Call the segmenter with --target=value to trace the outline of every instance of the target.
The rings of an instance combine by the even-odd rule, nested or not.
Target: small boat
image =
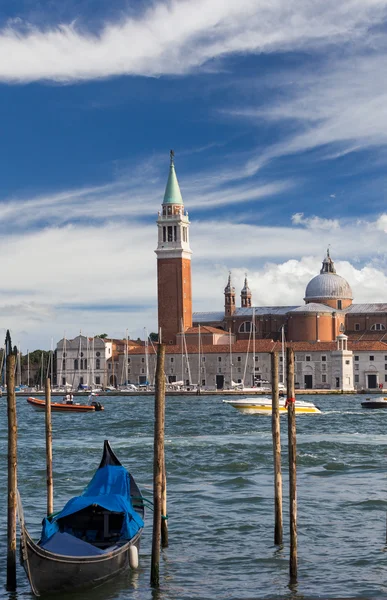
[[[51,402],[51,410],[57,412],[93,412],[105,410],[104,409],[100,402],[94,401],[89,404],[83,404],[72,402]],[[45,400],[37,398],[32,397],[28,397],[27,402],[37,410],[45,410]]]
[[[97,586],[129,568],[137,568],[140,539],[144,524],[144,501],[140,491],[133,478],[116,457],[110,446],[109,441],[105,440],[102,460],[92,479],[81,495],[70,499],[61,511],[44,519],[41,537],[37,544],[32,540],[25,526],[23,512],[19,495],[18,502],[18,511],[21,531],[20,550],[20,559],[28,577],[33,594],[37,596],[44,594],[59,593]]]
[[[374,409],[387,408],[387,397],[377,397],[375,398],[368,398],[364,401],[360,403],[363,408]]]
[[[232,406],[242,412],[250,414],[261,414],[272,415],[272,399],[269,397],[263,397],[258,399],[246,398],[232,400],[224,399],[223,402]],[[321,410],[312,403],[298,400],[296,398],[295,405],[295,414],[320,414]],[[285,398],[279,398],[279,411],[281,415],[287,413],[287,408],[285,405],[286,401]]]

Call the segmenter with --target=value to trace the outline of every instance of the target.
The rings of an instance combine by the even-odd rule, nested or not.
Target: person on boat
[[[88,398],[89,405],[91,405],[95,399],[96,394],[93,392],[91,392]]]

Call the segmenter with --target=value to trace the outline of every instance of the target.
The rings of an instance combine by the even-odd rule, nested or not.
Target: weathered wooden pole
[[[45,423],[46,445],[46,474],[47,496],[47,516],[51,515],[54,511],[53,506],[53,477],[52,454],[52,432],[51,409],[51,383],[48,377],[45,382]]]
[[[297,580],[297,500],[296,477],[296,428],[295,409],[294,358],[294,352],[292,348],[287,348],[287,395],[288,423],[288,444],[289,466],[289,506],[290,528],[290,583],[295,583]]]
[[[7,578],[6,587],[7,591],[16,591],[16,530],[17,508],[17,423],[16,406],[15,383],[15,368],[17,351],[16,346],[12,351],[11,339],[10,334],[8,329],[6,336],[5,344],[6,364],[7,404],[8,426],[8,501],[7,524]]]
[[[165,405],[165,377],[164,373],[165,353],[165,345],[159,344],[158,350],[156,374],[155,401],[154,449],[153,490],[153,501],[154,505],[152,546],[151,569],[150,584],[155,587],[159,587],[159,573],[161,530],[161,526],[163,506],[162,497],[163,481],[165,470],[164,445]]]
[[[274,470],[274,483],[275,505],[275,516],[274,543],[281,546],[283,542],[283,524],[282,501],[282,483],[281,460],[280,422],[279,403],[279,393],[278,376],[279,372],[278,365],[278,352],[271,352],[271,359],[272,387],[272,428],[273,448]]]

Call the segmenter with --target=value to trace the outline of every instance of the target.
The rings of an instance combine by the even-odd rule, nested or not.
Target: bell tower
[[[236,306],[235,305],[235,288],[232,284],[231,277],[231,272],[229,272],[228,282],[224,290],[225,302],[225,316],[228,317],[233,315],[235,311]]]
[[[158,214],[158,245],[156,251],[157,261],[158,299],[158,326],[161,331],[161,342],[168,344],[176,344],[176,334],[183,331],[192,326],[191,250],[189,244],[189,223],[188,214],[185,210],[174,166],[174,153],[171,149],[169,174],[161,210]]]
[[[251,307],[252,305],[252,296],[251,291],[248,285],[247,277],[246,275],[244,282],[244,286],[241,291],[241,307],[246,308]]]

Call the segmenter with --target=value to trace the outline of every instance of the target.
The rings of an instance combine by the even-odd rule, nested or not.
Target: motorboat
[[[51,402],[51,411],[56,412],[92,412],[103,411],[104,409],[100,402],[93,401],[89,404],[81,404],[70,400],[71,401],[57,402]],[[39,410],[45,410],[46,405],[45,400],[39,398],[29,397],[28,396],[27,401],[34,409]]]
[[[272,415],[272,401],[271,397],[264,397],[257,399],[247,398],[235,399],[224,399],[222,403],[229,404],[241,412],[251,414],[261,414]],[[295,404],[295,414],[320,414],[321,410],[311,402],[307,402],[296,399]],[[279,413],[283,414],[287,413],[286,398],[279,398]]]
[[[387,408],[387,397],[377,397],[375,398],[366,398],[366,400],[360,403],[363,408],[371,409],[374,409]]]

